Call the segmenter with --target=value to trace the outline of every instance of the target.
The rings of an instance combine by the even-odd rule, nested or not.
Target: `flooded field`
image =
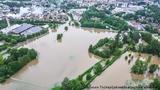
[[[121,56],[114,64],[113,62],[113,65],[108,68],[99,76],[91,83],[91,87],[97,87],[114,86],[125,86],[129,84],[127,83],[133,82],[137,83],[138,81],[142,81],[147,79],[148,80],[152,78],[153,78],[154,75],[149,74],[141,75],[136,75],[132,73],[131,72],[131,67],[132,67],[139,56],[139,54],[137,53],[129,52],[127,52]],[[146,59],[146,61],[149,56],[152,56],[150,64],[156,64],[160,65],[160,58],[159,58],[156,56],[154,56],[146,54],[141,54],[141,56],[139,57]],[[130,54],[128,53],[132,53],[133,58],[129,63],[130,58],[127,60],[125,60],[125,56],[127,56]],[[100,89],[94,88],[90,89],[91,90],[105,90],[102,88],[98,88]]]
[[[89,55],[88,50],[89,45],[97,42],[99,39],[107,37],[113,37],[117,34],[112,32],[108,32],[105,30],[100,30],[85,28],[78,28],[70,26],[69,27],[68,31],[63,30],[65,29],[63,28],[69,24],[63,24],[65,25],[61,25],[58,29],[57,32],[53,30],[50,30],[50,33],[40,38],[24,44],[22,47],[34,48],[38,53],[38,59],[30,63],[9,79],[3,84],[0,85],[0,90],[48,90],[54,86],[55,84],[59,84],[65,77],[74,78],[81,74],[90,67],[98,61],[99,61],[98,58],[92,57]],[[57,36],[58,33],[63,33],[63,37],[61,42],[56,40]]]

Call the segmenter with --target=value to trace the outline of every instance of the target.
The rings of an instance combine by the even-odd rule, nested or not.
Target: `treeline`
[[[20,36],[10,35],[2,34],[4,33],[0,32],[0,41],[5,41],[5,43],[4,44],[0,46],[0,51],[4,50],[11,46],[13,46],[21,42],[23,42],[27,40],[32,38],[37,37],[43,34],[48,33],[48,31],[49,30],[45,29],[41,31],[33,34],[32,35],[24,36]]]
[[[42,31],[35,33],[31,35],[25,36],[22,35],[22,36],[9,35],[1,33],[0,34],[0,41],[4,40],[5,42],[9,44],[14,45],[20,42],[26,41],[28,39],[32,39],[30,38],[36,37],[48,32],[48,30],[42,30]]]
[[[113,16],[105,15],[107,14],[103,11],[100,11],[98,10],[94,7],[90,7],[89,10],[86,11],[83,15],[81,20],[80,21],[82,27],[88,27],[99,28],[103,29],[110,28],[117,30],[128,30],[129,27],[128,26],[127,22],[126,22],[123,20],[117,17]]]
[[[159,7],[156,5],[150,5],[144,8],[146,9],[143,10],[139,10],[137,11],[133,14],[127,14],[123,16],[124,19],[129,20],[139,20],[137,21],[141,20],[139,18],[143,17],[145,21],[142,21],[142,23],[147,23],[148,21],[148,23],[152,22],[155,23],[159,23],[160,21],[160,7]]]
[[[133,31],[126,32],[128,33],[124,32],[122,38],[123,36],[122,40],[124,44],[129,44],[127,45],[135,46],[137,42],[138,44],[139,40],[141,37],[139,32],[135,30],[131,30]],[[125,35],[125,33],[126,33],[126,34]]]
[[[118,52],[119,51],[115,49],[120,48],[124,47],[123,46],[123,43],[121,42],[119,38],[120,38],[120,34],[118,33],[115,38],[115,40],[113,40],[106,38],[102,39],[97,42],[97,44],[93,45],[95,46],[90,45],[88,50],[89,52],[94,54],[95,55],[99,56],[103,58],[109,58],[114,54]],[[105,47],[105,49],[101,50],[99,50],[99,47]]]
[[[156,28],[155,28],[151,25],[146,25],[144,28],[145,30],[151,33],[156,34],[160,34]]]
[[[49,27],[52,29],[56,29],[58,26],[58,24],[54,23],[49,23]]]
[[[160,42],[153,37],[152,38],[152,34],[147,32],[132,31],[129,31],[127,35],[123,34],[123,43],[128,44],[130,48],[131,51],[137,52],[146,53],[154,55],[158,55],[159,58],[160,56],[160,52],[159,54],[160,50]],[[138,43],[140,39],[144,40],[147,45],[146,45],[143,43],[137,46],[137,42]]]
[[[10,77],[18,71],[24,66],[31,61],[35,59],[36,59],[37,55],[37,52],[35,50],[31,49],[23,48],[19,48],[21,49],[12,49],[8,50],[8,52],[9,56],[6,58],[1,57],[0,60],[1,58],[0,63],[1,61],[0,66],[0,83],[4,82],[6,79]]]
[[[151,54],[154,55],[158,55],[159,58],[160,56],[160,42],[153,37],[152,38],[152,34],[143,32],[142,34],[141,32],[142,39],[149,44],[145,45],[147,46],[143,45],[141,46],[141,50],[139,50],[140,52],[145,53]]]
[[[51,23],[53,24],[54,23],[59,23],[57,22],[44,20],[40,20],[28,19],[10,19],[10,23],[13,24],[21,24],[26,23],[34,25],[43,25]]]

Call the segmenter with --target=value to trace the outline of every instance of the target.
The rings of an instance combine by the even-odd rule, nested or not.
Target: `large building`
[[[25,36],[35,34],[33,33],[37,33],[43,30],[42,29],[42,28],[38,26],[36,26],[29,24],[24,23],[24,24],[19,25],[15,25],[8,27],[7,28],[2,30],[3,33],[7,34],[20,35],[24,35]]]
[[[21,25],[16,24],[14,25],[13,25],[9,27],[5,28],[1,30],[4,34],[7,34],[12,30],[20,26]]]

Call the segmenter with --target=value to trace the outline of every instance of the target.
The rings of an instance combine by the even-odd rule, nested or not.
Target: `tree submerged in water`
[[[61,40],[63,36],[63,34],[57,34],[57,40]]]
[[[138,59],[135,64],[136,65],[133,65],[132,69],[131,67],[131,72],[135,74],[144,74],[147,69],[147,63],[142,61]]]
[[[66,32],[68,29],[68,27],[66,26],[64,28]]]

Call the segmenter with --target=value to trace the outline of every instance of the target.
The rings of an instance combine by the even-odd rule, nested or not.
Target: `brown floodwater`
[[[63,27],[68,26],[68,22],[67,24],[62,25],[61,24],[57,30],[58,31],[51,30],[48,34],[43,36],[43,37],[33,40],[29,42],[25,43],[21,47],[33,48],[34,49],[38,52],[38,59],[31,62],[4,83],[0,85],[0,90],[47,90],[51,89],[54,85],[59,85],[62,80],[66,77],[69,77],[70,79],[75,78],[97,62],[100,60],[94,56],[90,55],[88,52],[88,48],[90,44],[96,43],[99,39],[107,37],[113,37],[117,34],[113,32],[108,32],[107,30],[103,30],[84,28],[78,28],[71,26],[70,25],[68,31],[65,31]],[[57,41],[56,39],[58,33],[63,33],[63,37],[61,41]]]
[[[124,54],[118,59],[99,76],[91,83],[92,88],[93,87],[99,87],[104,86],[102,87],[109,86],[124,86],[126,81],[129,79],[132,79],[130,73],[130,69],[136,60],[136,59],[135,55],[133,59],[130,63],[128,62],[129,60],[130,59],[126,60],[125,59],[125,55],[126,57],[129,53],[128,52]],[[90,89],[93,90],[105,90],[102,88],[98,88],[100,89]]]
[[[137,53],[129,52],[127,52],[124,54],[115,62],[108,68],[99,76],[91,83],[91,87],[90,90],[109,90],[105,87],[108,86],[110,87],[115,86],[126,86],[128,81],[129,82],[132,81],[136,83],[138,81],[142,81],[146,79],[153,79],[153,75],[151,74],[138,75],[131,73],[131,68],[135,63],[135,61],[139,58],[139,54]],[[141,54],[141,56],[140,57],[145,59],[146,61],[149,56],[152,56],[150,64],[155,64],[160,65],[160,58],[159,58],[156,56],[155,56],[148,54]],[[126,61],[125,56],[126,56],[130,55],[129,54],[129,53],[131,53],[133,57],[133,58],[132,60],[130,56]],[[124,90],[122,89],[117,89],[120,90]]]

